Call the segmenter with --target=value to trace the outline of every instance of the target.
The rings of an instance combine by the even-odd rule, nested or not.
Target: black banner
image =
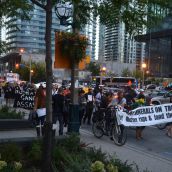
[[[31,110],[34,108],[34,104],[35,90],[32,88],[26,88],[26,89],[22,91],[18,88],[16,88],[15,91],[15,96],[14,107],[18,107],[26,109]]]

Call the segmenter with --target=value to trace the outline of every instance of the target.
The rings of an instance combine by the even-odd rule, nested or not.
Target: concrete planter
[[[32,128],[34,127],[31,121],[24,119],[0,119],[0,130],[18,130],[23,129]]]

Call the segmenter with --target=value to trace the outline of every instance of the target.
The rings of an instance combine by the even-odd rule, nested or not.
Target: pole
[[[29,81],[31,84],[31,76],[32,78],[31,69],[31,64],[32,62],[31,61],[32,59],[30,54],[29,59]]]
[[[78,93],[78,65],[75,60],[75,58],[73,58],[71,64],[71,100],[70,109],[69,120],[68,129],[68,133],[73,133],[71,132],[79,133],[80,124],[79,121],[79,110]],[[72,29],[73,33],[77,34],[79,32],[77,28],[76,27],[76,22],[79,17],[80,16],[77,16],[75,9],[76,4],[74,2],[73,7],[73,20]],[[75,53],[74,56],[76,55]]]
[[[143,70],[143,79],[142,84],[142,88],[144,88],[144,68]]]

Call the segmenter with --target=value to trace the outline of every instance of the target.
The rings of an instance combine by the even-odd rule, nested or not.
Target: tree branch
[[[42,4],[36,0],[31,0],[31,2],[35,4],[41,8],[46,9],[46,6]]]

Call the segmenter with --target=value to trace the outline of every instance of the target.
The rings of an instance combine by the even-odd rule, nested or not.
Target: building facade
[[[169,17],[165,17],[163,21],[159,25],[152,29],[147,32],[148,33],[144,35],[140,35],[138,38],[138,41],[147,43],[146,44],[146,53],[145,58],[147,65],[147,71],[149,71],[149,75],[155,77],[172,77],[172,67],[171,69],[172,63],[172,18],[170,15]]]
[[[136,42],[135,39],[128,34],[125,29],[125,25],[124,23],[120,23],[114,26],[105,27],[104,34],[104,40],[103,38],[104,44],[104,50],[103,48],[104,56],[104,60],[108,67],[110,68],[111,72],[114,72],[119,75],[123,69],[116,71],[117,67],[119,70],[119,64],[126,64],[124,65],[120,65],[121,67],[125,67],[126,69],[127,65],[130,71],[134,70],[139,67],[142,60],[145,56],[145,45],[144,43]],[[101,59],[103,58],[100,55]],[[99,48],[102,49],[102,48],[103,47]]]
[[[31,20],[28,21],[19,19],[7,19],[12,21],[10,22],[18,27],[18,29],[15,28],[17,27],[10,27],[6,29],[6,40],[11,51],[17,51],[21,48],[25,48],[27,52],[37,53],[40,54],[44,54],[45,52],[45,26],[46,18],[44,10],[39,7],[35,5],[33,11],[30,12]],[[57,30],[61,29],[60,23],[58,19],[55,14],[56,13],[53,13],[52,24],[52,52],[54,52],[54,47],[55,42],[54,37],[55,39],[55,30]]]

